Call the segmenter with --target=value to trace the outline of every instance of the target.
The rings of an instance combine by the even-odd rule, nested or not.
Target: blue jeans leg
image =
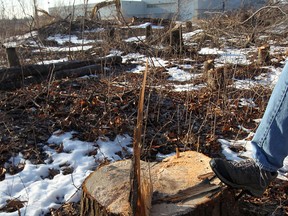
[[[257,129],[252,142],[256,148],[256,152],[255,156],[257,164],[264,169],[270,171],[276,171],[283,166],[283,162],[285,158],[288,154],[288,64],[287,62],[272,93],[263,117]]]

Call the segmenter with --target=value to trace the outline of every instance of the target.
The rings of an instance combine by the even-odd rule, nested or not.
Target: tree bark
[[[195,215],[200,216],[227,216],[232,214],[236,216],[239,215],[237,205],[234,194],[224,186],[221,186],[218,178],[216,178],[209,165],[210,158],[200,153],[189,151],[180,154],[179,158],[172,156],[159,163],[153,163],[141,162],[141,170],[144,175],[150,177],[153,183],[153,189],[152,206],[150,210],[150,215],[153,216],[165,215],[178,216]],[[99,168],[87,177],[83,184],[83,188],[81,203],[81,216],[86,216],[99,215],[103,216],[110,215],[133,215],[129,201],[129,193],[130,189],[129,174],[131,164],[131,160],[123,160],[106,165]],[[233,208],[233,213],[230,212]]]

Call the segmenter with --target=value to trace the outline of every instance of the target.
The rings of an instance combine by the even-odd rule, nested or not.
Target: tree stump
[[[265,65],[269,64],[270,60],[270,48],[269,44],[265,44],[267,45],[264,45],[258,48],[258,64],[261,65]]]
[[[19,58],[17,54],[16,49],[15,47],[10,47],[6,48],[6,53],[8,64],[8,65],[10,68],[13,67],[17,67],[21,66],[20,63]]]
[[[186,27],[187,31],[192,31],[193,29],[192,21],[186,21]]]
[[[148,25],[147,25],[145,29],[146,41],[150,41],[152,36],[152,25],[150,24]]]
[[[107,38],[108,36],[108,41],[113,41],[115,38],[115,29],[116,28],[112,27],[108,29]]]
[[[184,43],[183,42],[182,30],[182,26],[178,24],[170,31],[170,46],[172,49],[173,53],[181,54],[183,50]]]
[[[190,151],[181,153],[179,158],[172,156],[159,163],[149,163],[141,161],[141,169],[146,177],[150,173],[150,177],[153,184],[153,189],[152,206],[150,212],[150,216],[168,215],[175,216],[181,215],[213,216],[238,215],[238,209],[236,205],[235,196],[227,187],[219,185],[220,179],[216,178],[209,165],[210,158],[200,153]],[[130,183],[129,174],[131,166],[131,160],[124,160],[102,166],[88,176],[84,182],[82,188],[83,189],[81,201],[81,215],[86,216],[99,215],[103,216],[110,215],[131,215],[131,208],[129,202]],[[150,172],[147,171],[150,166]]]
[[[215,59],[210,59],[204,62],[204,71],[203,72],[204,76],[207,76],[208,71],[212,69],[214,70],[215,69],[214,60]]]

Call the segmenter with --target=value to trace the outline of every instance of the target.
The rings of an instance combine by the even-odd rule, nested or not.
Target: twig
[[[287,16],[287,12],[286,14],[279,6],[265,6],[259,9],[255,12],[249,17],[247,19],[240,23],[240,25],[242,25],[249,21],[251,19],[256,15],[263,10],[268,9],[276,9],[280,10],[280,12],[286,16]]]

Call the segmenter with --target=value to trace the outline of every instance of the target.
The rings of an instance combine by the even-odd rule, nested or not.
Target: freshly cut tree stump
[[[219,179],[215,177],[209,165],[210,158],[200,153],[189,151],[181,153],[179,158],[172,156],[159,163],[153,163],[141,162],[141,168],[144,176],[149,176],[148,167],[150,167],[151,178],[153,185],[153,190],[152,205],[150,215],[154,216],[165,215],[178,216],[182,215],[213,216],[238,215],[238,210],[235,199],[234,193],[221,184]],[[94,215],[132,215],[129,202],[130,182],[129,175],[130,177],[131,160],[124,160],[102,166],[88,176],[84,182],[81,203],[81,216]]]

